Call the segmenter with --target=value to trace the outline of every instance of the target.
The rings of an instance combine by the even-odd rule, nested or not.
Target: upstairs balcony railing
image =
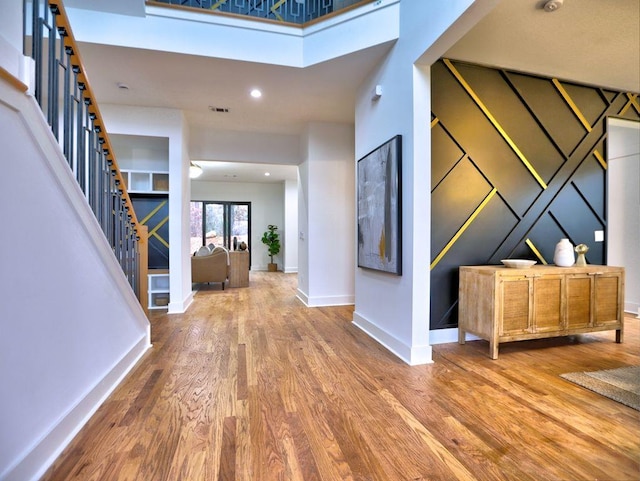
[[[146,4],[167,4],[182,7],[201,9],[209,11],[247,16],[268,20],[291,23],[301,25],[311,22],[331,14],[339,12],[347,8],[372,3],[372,0],[238,0],[148,0]]]
[[[129,283],[144,307],[144,296],[146,292],[140,281],[146,281],[145,272],[147,263],[145,228],[139,225],[118,166],[94,95],[89,84],[86,73],[61,0],[25,0],[24,7],[25,29],[25,55],[31,56],[35,62],[35,96],[67,160],[68,164],[112,249]]]

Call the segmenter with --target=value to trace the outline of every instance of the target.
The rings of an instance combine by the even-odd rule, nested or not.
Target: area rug
[[[561,374],[561,377],[581,386],[639,411],[640,411],[640,366],[631,366],[622,368],[589,372],[578,372]]]

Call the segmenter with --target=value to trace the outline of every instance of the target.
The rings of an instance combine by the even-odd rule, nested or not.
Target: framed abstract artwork
[[[358,247],[357,254],[359,267],[381,271],[402,276],[402,211],[401,172],[402,136],[398,134],[359,160],[357,164],[357,204],[358,226],[357,239]]]

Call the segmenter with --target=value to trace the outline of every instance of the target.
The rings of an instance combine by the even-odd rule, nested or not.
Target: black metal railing
[[[204,9],[212,11],[255,17],[263,19],[300,24],[306,23],[357,4],[364,4],[370,2],[359,0],[153,0],[146,3],[160,3],[186,7]]]
[[[68,164],[111,246],[115,255],[136,295],[140,298],[139,265],[139,235],[137,220],[116,162],[96,103],[87,80],[83,65],[62,4],[60,0],[24,0],[25,34],[25,55],[31,56],[35,62],[35,96],[67,160]]]

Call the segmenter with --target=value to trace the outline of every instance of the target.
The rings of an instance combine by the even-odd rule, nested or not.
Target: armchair
[[[221,282],[223,291],[225,287],[225,283],[229,276],[229,255],[227,250],[223,247],[215,247],[210,253],[202,255],[200,251],[195,255],[191,257],[192,279],[192,283],[200,283]]]

